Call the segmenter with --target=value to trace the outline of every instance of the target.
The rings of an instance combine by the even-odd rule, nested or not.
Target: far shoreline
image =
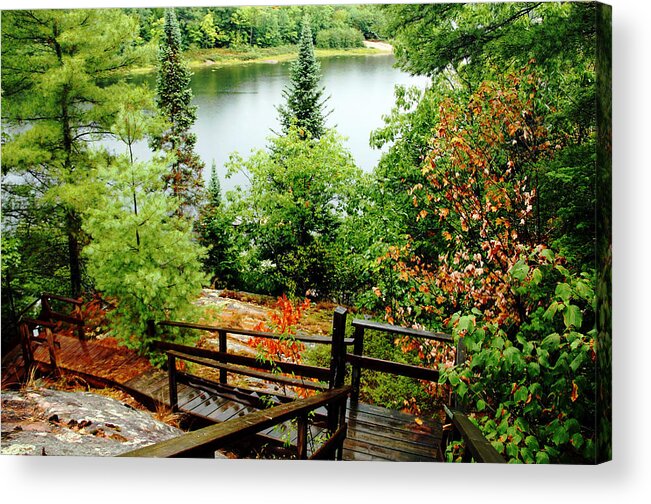
[[[292,46],[282,46],[267,48],[253,48],[243,51],[237,51],[226,48],[207,49],[186,51],[185,55],[188,65],[192,69],[207,67],[219,68],[229,66],[252,64],[276,64],[294,60],[297,56],[296,49]],[[364,47],[345,49],[323,49],[315,48],[315,54],[318,59],[343,56],[381,56],[393,53],[393,48],[390,44],[380,41],[364,41]],[[130,70],[128,74],[147,74],[156,71],[156,65],[148,65]]]

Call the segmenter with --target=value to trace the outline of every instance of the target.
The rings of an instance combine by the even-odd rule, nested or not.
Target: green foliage
[[[234,227],[236,217],[222,201],[220,184],[214,162],[211,171],[211,176],[207,190],[207,202],[202,208],[196,225],[200,244],[207,249],[207,253],[203,260],[204,270],[211,276],[211,285],[218,286],[224,288],[239,285],[242,266],[239,259],[240,249]]]
[[[193,95],[190,86],[191,73],[182,55],[181,36],[179,25],[173,9],[166,9],[165,14],[164,35],[160,45],[157,84],[157,105],[161,114],[168,121],[168,126],[164,132],[153,139],[152,146],[171,154],[173,158],[169,171],[165,176],[167,187],[179,201],[179,213],[194,214],[201,199],[203,186],[202,173],[204,164],[194,150],[197,136],[190,130],[196,119],[196,107],[191,104]]]
[[[20,213],[25,222],[47,214],[47,229],[43,227],[44,241],[34,241],[21,250],[35,254],[22,262],[34,265],[47,258],[59,266],[64,258],[68,261],[69,288],[57,285],[55,290],[77,295],[81,293],[84,275],[80,252],[86,238],[82,233],[79,215],[80,202],[55,195],[51,191],[83,181],[90,166],[89,141],[105,137],[121,100],[126,85],[116,82],[116,76],[141,61],[142,52],[136,48],[137,26],[134,20],[118,10],[109,9],[79,10],[2,11],[2,100],[3,134],[2,165],[3,174],[11,174],[11,182],[2,189],[10,192],[11,213]],[[32,270],[34,285],[45,285],[51,281],[49,266],[39,271]],[[58,250],[57,258],[52,261],[52,250]],[[60,269],[53,278],[60,278]],[[62,255],[62,247],[68,248]]]
[[[146,330],[148,321],[196,319],[198,314],[192,304],[206,280],[200,272],[200,261],[203,251],[195,241],[189,221],[176,214],[178,202],[163,191],[163,175],[166,164],[165,159],[155,159],[145,163],[135,161],[131,152],[131,145],[161,128],[151,113],[153,106],[148,93],[132,92],[125,96],[126,102],[117,114],[111,131],[127,145],[127,153],[116,158],[105,157],[100,153],[93,164],[96,168],[86,182],[77,186],[69,197],[93,199],[84,214],[84,229],[92,239],[85,249],[89,273],[104,296],[115,300],[117,308],[110,312],[112,333],[128,347],[137,349],[144,354],[149,354],[151,342]]]
[[[199,293],[205,279],[202,274],[199,259],[202,252],[193,238],[190,225],[185,219],[172,215],[176,209],[174,201],[162,192],[162,176],[166,165],[160,162],[132,163],[124,156],[111,163],[98,168],[96,177],[101,193],[98,204],[88,211],[84,228],[94,240],[85,248],[89,271],[95,280],[97,288],[106,296],[117,300],[117,308],[111,313],[112,331],[123,343],[144,353],[150,349],[146,333],[147,320],[196,320],[196,313],[191,303]]]
[[[451,367],[441,366],[441,382],[450,384],[466,407],[476,412],[475,420],[486,437],[500,453],[512,462],[537,463],[593,463],[595,459],[595,437],[594,424],[595,404],[594,293],[592,287],[594,278],[585,274],[574,276],[554,258],[537,268],[527,270],[525,262],[511,270],[512,286],[521,296],[522,302],[531,307],[530,315],[521,324],[513,336],[507,335],[503,329],[493,324],[484,322],[479,314],[453,317],[455,339],[462,338],[468,357],[462,365]]]
[[[304,19],[297,60],[292,63],[290,70],[290,82],[289,87],[283,90],[283,95],[287,103],[277,108],[282,129],[284,134],[288,133],[291,127],[296,126],[302,137],[318,139],[325,132],[325,119],[323,111],[324,102],[322,98],[323,88],[319,88],[320,72],[320,65],[315,58],[311,31],[309,21]]]
[[[346,49],[348,48],[363,47],[364,38],[362,33],[357,29],[350,27],[338,27],[318,32],[316,38],[316,46],[320,48],[333,48],[331,49],[340,48]]]
[[[335,272],[336,258],[332,245],[348,203],[350,190],[359,175],[349,152],[343,148],[341,138],[333,131],[327,131],[319,140],[304,136],[293,126],[285,136],[271,138],[269,150],[256,152],[246,161],[234,155],[229,162],[229,174],[241,170],[246,172],[251,184],[248,192],[230,193],[232,209],[240,216],[238,230],[247,246],[245,271],[249,271],[251,280],[266,280],[267,284],[257,286],[257,290],[263,287],[272,293],[285,292],[302,296],[310,288],[320,297],[330,292]]]

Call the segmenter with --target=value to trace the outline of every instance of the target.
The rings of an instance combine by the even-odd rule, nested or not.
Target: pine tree
[[[197,224],[197,231],[199,244],[206,248],[207,253],[203,260],[204,270],[211,276],[211,284],[216,286],[225,287],[236,283],[240,268],[238,259],[240,250],[237,245],[233,225],[234,215],[222,204],[221,187],[216,171],[216,166],[213,160],[210,179],[207,189],[207,203],[202,207]]]
[[[134,19],[115,9],[75,10],[22,10],[2,12],[2,108],[3,130],[2,171],[11,175],[9,183],[3,183],[3,219],[8,205],[22,219],[47,218],[45,234],[58,238],[59,243],[31,241],[18,248],[24,256],[31,249],[30,262],[44,260],[48,268],[56,263],[60,271],[66,269],[70,279],[70,289],[52,283],[46,268],[35,270],[30,281],[32,291],[45,287],[77,296],[81,294],[84,270],[80,252],[86,239],[81,229],[80,202],[64,198],[65,187],[77,184],[85,178],[92,166],[88,141],[107,136],[108,125],[124,94],[125,84],[115,80],[116,75],[140,61],[134,42],[137,36],[137,25]]]
[[[159,53],[159,62],[157,84],[157,105],[161,114],[169,122],[169,127],[151,143],[153,148],[160,149],[173,155],[174,159],[169,171],[165,176],[166,186],[179,201],[179,212],[185,214],[194,213],[200,200],[203,186],[202,173],[204,164],[194,150],[197,136],[190,131],[196,119],[196,107],[191,105],[193,95],[190,86],[191,72],[182,55],[181,34],[178,22],[173,9],[167,9],[165,13],[164,34],[162,38]]]
[[[289,87],[282,92],[286,100],[285,104],[277,107],[282,128],[284,134],[288,133],[291,126],[295,124],[304,138],[306,131],[313,138],[317,139],[322,136],[325,131],[325,116],[323,110],[324,103],[327,99],[322,99],[324,88],[319,88],[320,72],[320,65],[315,56],[314,52],[312,36],[309,20],[305,18],[302,24],[302,32],[299,47],[298,58],[292,63],[290,72],[291,80]]]
[[[221,204],[221,185],[217,174],[216,165],[214,160],[211,167],[211,176],[207,190],[208,194],[208,199],[209,205],[213,206],[214,208],[218,208]]]

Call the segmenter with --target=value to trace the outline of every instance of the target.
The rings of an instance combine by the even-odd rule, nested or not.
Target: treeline
[[[384,15],[379,5],[345,5],[335,6],[293,5],[288,6],[201,7],[177,9],[183,49],[235,48],[258,47],[262,48],[298,44],[301,32],[301,22],[305,15],[309,17],[314,41],[319,48],[342,48],[361,47],[364,39],[376,39],[384,36]],[[128,14],[134,16],[140,25],[139,34],[142,41],[156,43],[162,33],[164,9],[142,9],[124,9]]]

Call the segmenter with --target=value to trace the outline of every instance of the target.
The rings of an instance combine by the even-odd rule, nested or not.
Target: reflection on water
[[[197,135],[196,150],[206,164],[208,177],[211,164],[214,160],[224,191],[246,182],[246,178],[238,174],[225,181],[225,164],[230,153],[236,151],[246,158],[251,150],[265,147],[267,137],[279,128],[276,107],[283,102],[282,92],[289,79],[289,63],[273,64],[249,64],[218,68],[206,66],[195,70],[191,83],[194,95],[194,103],[198,108],[194,130]],[[346,56],[321,59],[322,81],[327,96],[326,109],[332,111],[327,120],[328,127],[334,127],[348,139],[346,143],[358,165],[366,171],[371,171],[379,159],[380,152],[369,147],[369,133],[383,124],[382,115],[389,113],[394,102],[393,89],[396,84],[416,85],[422,88],[429,82],[426,78],[409,76],[393,67],[394,59],[391,55],[376,56]],[[134,77],[137,81],[146,81],[153,88],[155,84],[155,75]],[[137,155],[142,159],[149,155],[146,144],[137,147]],[[111,143],[114,150],[119,145]]]

